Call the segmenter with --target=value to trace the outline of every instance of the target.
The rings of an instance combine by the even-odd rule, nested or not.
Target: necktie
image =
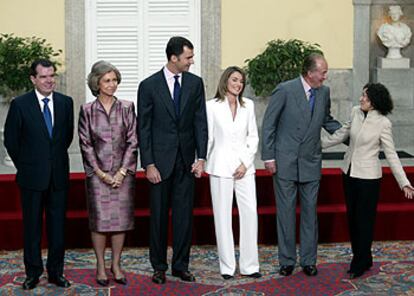
[[[41,100],[44,102],[43,115],[46,125],[50,138],[52,138],[52,119],[51,112],[48,106],[49,99],[47,98],[45,98]]]
[[[179,117],[180,111],[180,96],[181,88],[180,84],[178,80],[179,79],[179,75],[175,75],[174,78],[175,79],[173,93],[173,97],[175,106],[175,110],[177,118]]]
[[[309,99],[309,103],[311,111],[311,113],[313,113],[315,100],[315,91],[317,91],[313,88],[312,87],[309,91],[310,94]]]

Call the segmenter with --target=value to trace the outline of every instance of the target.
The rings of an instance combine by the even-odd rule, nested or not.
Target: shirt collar
[[[305,93],[306,94],[308,94],[310,89],[311,89],[311,87],[306,81],[303,77],[302,75],[300,76],[301,80]]]
[[[174,76],[178,75],[179,77],[179,81],[181,80],[182,74],[183,73],[180,73],[176,74],[170,71],[167,67],[168,66],[164,66],[163,71],[167,81],[172,80],[174,80]]]
[[[45,102],[41,101],[45,98],[47,98],[51,101],[48,102],[53,102],[53,92],[48,96],[47,97],[43,95],[36,89],[35,88],[35,93],[37,98],[39,102],[43,104]]]

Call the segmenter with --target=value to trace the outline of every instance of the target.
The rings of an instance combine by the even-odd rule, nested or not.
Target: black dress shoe
[[[229,280],[234,278],[234,276],[227,274],[223,274],[220,276],[222,276],[224,280]]]
[[[282,265],[280,268],[279,273],[280,275],[285,276],[290,276],[292,273],[294,269],[294,266],[290,265]]]
[[[308,265],[303,267],[303,272],[308,276],[316,276],[318,272],[317,267],[316,269],[316,265]]]
[[[364,274],[365,271],[360,271],[354,272],[352,271],[348,274],[350,275],[350,279],[354,279],[360,277]]]
[[[62,275],[63,276],[53,277],[48,279],[49,283],[55,284],[56,286],[64,288],[67,288],[71,286],[70,282]]]
[[[195,280],[195,278],[193,274],[192,274],[188,271],[182,271],[172,270],[172,274],[174,277],[178,277],[182,280],[188,282],[194,282]]]
[[[152,282],[156,283],[157,284],[164,284],[166,281],[165,271],[155,271],[152,277]]]
[[[96,278],[96,282],[101,286],[104,286],[105,287],[109,285],[109,280],[107,279],[100,279]]]
[[[363,270],[364,272],[370,270],[373,265],[372,262],[368,264]],[[351,268],[347,270],[347,274],[350,274],[352,272]]]
[[[29,290],[34,289],[39,282],[39,278],[35,277],[26,277],[25,281],[23,282],[22,287],[25,290]]]
[[[244,275],[245,276],[252,278],[258,278],[262,277],[262,274],[259,272],[255,272],[255,273]]]

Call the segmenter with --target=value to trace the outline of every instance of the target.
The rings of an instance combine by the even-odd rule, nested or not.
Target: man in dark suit
[[[48,246],[47,270],[49,282],[65,288],[70,286],[69,281],[63,276],[64,256],[64,228],[67,194],[69,179],[69,159],[67,151],[73,138],[73,103],[71,98],[55,91],[55,65],[48,60],[42,59],[33,62],[30,71],[30,78],[34,86],[34,90],[16,98],[12,102],[6,119],[4,135],[4,144],[17,170],[16,180],[20,189],[24,231],[24,259],[26,278],[23,284],[23,289],[30,290],[36,286],[43,271],[43,265],[41,255],[41,245],[43,213],[45,209]]]
[[[263,120],[263,135],[262,158],[265,162],[265,166],[273,175],[277,209],[277,227],[280,269],[279,273],[284,276],[292,274],[296,261],[295,221],[296,217],[296,199],[299,192],[301,206],[300,217],[300,264],[305,274],[314,277],[317,273],[316,265],[318,236],[317,217],[316,210],[322,159],[320,133],[322,127],[330,133],[341,127],[340,123],[333,119],[330,113],[330,89],[322,84],[327,77],[328,66],[325,59],[322,55],[314,53],[305,58],[301,77],[279,84],[272,95]]]
[[[208,138],[204,88],[201,78],[188,72],[189,68],[193,63],[193,46],[190,41],[182,37],[172,37],[167,44],[166,51],[168,61],[165,67],[140,83],[138,91],[138,112],[137,117],[141,164],[145,170],[147,179],[151,182],[150,207],[151,212],[150,223],[150,258],[154,273],[152,279],[153,283],[162,284],[166,281],[165,272],[168,268],[167,259],[167,246],[169,206],[172,208],[173,242],[172,275],[186,281],[195,281],[195,277],[188,270],[192,228],[192,216],[194,193],[194,176],[200,177],[204,169]]]

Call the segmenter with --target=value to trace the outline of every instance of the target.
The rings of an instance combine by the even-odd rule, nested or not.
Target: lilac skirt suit
[[[90,230],[96,232],[110,232],[131,230],[134,226],[134,211],[135,177],[137,162],[137,144],[135,108],[132,102],[117,99],[112,106],[108,116],[101,102],[97,100],[82,105],[80,109],[78,129],[80,146],[86,175],[87,201]],[[127,169],[127,174],[120,188],[113,188],[101,180],[94,172],[96,167],[113,176],[121,167]]]

